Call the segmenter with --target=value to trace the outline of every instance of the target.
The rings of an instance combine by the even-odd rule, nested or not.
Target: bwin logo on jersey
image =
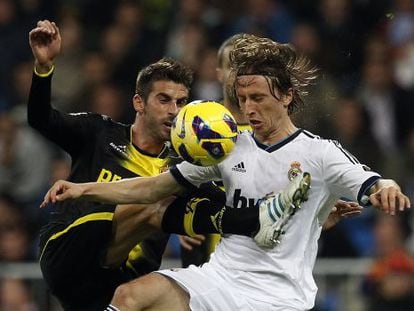
[[[243,160],[242,162],[239,163],[234,166],[233,166],[232,170],[235,171],[245,173],[246,171]]]
[[[247,198],[241,195],[241,189],[235,189],[233,199],[233,207],[236,208],[251,208],[255,207],[259,200],[255,200],[254,198]]]

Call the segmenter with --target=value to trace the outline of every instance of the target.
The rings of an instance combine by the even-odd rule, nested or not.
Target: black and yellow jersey
[[[159,155],[150,155],[132,144],[131,135],[131,126],[115,122],[108,117],[92,113],[64,113],[52,108],[50,104],[50,91],[51,77],[41,78],[34,74],[30,99],[28,105],[28,120],[30,125],[36,129],[44,136],[67,152],[71,156],[72,162],[71,172],[67,180],[78,183],[95,181],[100,182],[108,182],[138,176],[154,176],[167,169],[169,149],[166,145]],[[53,208],[55,214],[63,208],[69,207],[75,209],[83,208],[83,205],[102,205],[98,203],[90,202],[85,203],[78,200],[72,201],[58,202]],[[88,210],[92,206],[86,206]]]
[[[110,300],[116,287],[129,279],[158,269],[169,235],[161,233],[149,237],[131,251],[129,259],[125,266],[118,269],[111,269],[101,266],[112,234],[112,221],[116,205],[80,200],[70,200],[50,205],[50,220],[40,231],[40,263],[44,279],[66,310],[103,310]],[[71,172],[68,180],[74,182],[108,182],[138,176],[154,176],[167,169],[169,149],[166,145],[158,155],[149,154],[133,145],[131,137],[131,126],[115,122],[108,117],[92,113],[65,113],[54,109],[50,104],[51,92],[51,76],[41,78],[34,73],[28,104],[28,121],[30,125],[69,154],[72,160]]]

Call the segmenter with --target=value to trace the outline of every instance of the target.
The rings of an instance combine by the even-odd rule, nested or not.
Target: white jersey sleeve
[[[346,150],[336,141],[329,141],[323,160],[323,171],[324,179],[330,190],[334,194],[352,200],[357,201],[362,205],[367,205],[368,199],[365,195],[367,191],[381,176],[377,173],[370,170],[367,166],[362,164],[350,153]]]
[[[217,181],[221,180],[221,175],[219,170],[217,166],[206,166],[208,167],[197,166],[185,161],[173,167],[170,170],[170,172],[173,176],[180,184],[186,188],[198,187],[202,184],[211,181]]]

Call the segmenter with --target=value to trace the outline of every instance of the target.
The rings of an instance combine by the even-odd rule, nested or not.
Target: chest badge
[[[293,161],[290,166],[292,166],[291,167],[288,172],[288,179],[291,181],[297,176],[303,173],[302,172],[302,171],[300,162],[297,161]]]

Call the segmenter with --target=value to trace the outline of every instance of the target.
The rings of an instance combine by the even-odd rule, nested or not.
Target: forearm
[[[177,193],[182,189],[169,173],[165,173],[156,177],[139,177],[120,180],[115,182],[103,183],[87,183],[81,184],[81,196],[88,200],[117,204],[122,204],[139,203],[143,204],[148,203],[154,203],[168,196]]]
[[[48,125],[52,111],[51,102],[51,85],[52,73],[46,77],[41,77],[34,73],[33,73],[31,89],[30,90],[27,108],[27,113],[28,121],[29,125],[36,129],[40,130]]]
[[[152,185],[151,187],[152,182],[146,178],[137,177],[137,178],[124,179],[116,182],[93,182],[80,184],[81,188],[81,197],[88,200],[117,204],[140,203],[152,203],[157,201],[156,199],[152,199],[153,192],[151,191]]]

